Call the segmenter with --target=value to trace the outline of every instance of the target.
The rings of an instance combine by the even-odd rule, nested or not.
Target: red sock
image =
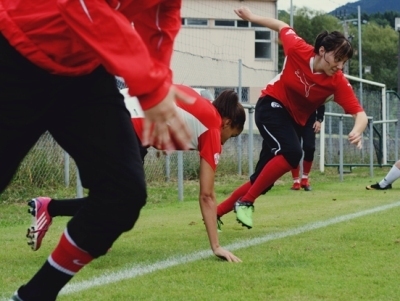
[[[54,268],[66,274],[71,275],[75,274],[94,258],[85,251],[79,248],[74,242],[69,235],[66,228],[62,235],[58,245],[51,255],[49,256],[48,261]]]
[[[284,174],[292,169],[292,167],[286,160],[282,155],[277,155],[266,164],[263,168],[261,172],[251,187],[248,191],[241,199],[245,201],[254,202],[257,197],[260,196],[263,191],[270,186]]]
[[[292,176],[294,182],[299,181],[299,176],[300,168],[299,164],[297,167],[291,170]]]
[[[249,190],[251,186],[251,182],[247,182],[241,186],[234,191],[228,199],[227,199],[221,203],[217,206],[217,216],[221,217],[222,216],[233,210],[235,202],[241,197]]]
[[[309,172],[310,173],[312,165],[313,162],[311,161],[307,161],[303,160],[303,175],[308,176]]]

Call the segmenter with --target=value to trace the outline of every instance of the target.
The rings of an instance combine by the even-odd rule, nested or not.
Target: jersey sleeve
[[[290,51],[290,50],[298,47],[302,45],[307,45],[305,41],[300,37],[298,36],[294,30],[290,27],[286,27],[282,28],[279,34],[280,39],[282,43],[284,52],[287,56]]]
[[[73,32],[97,54],[102,65],[111,73],[123,78],[129,89],[129,94],[138,97],[144,110],[151,108],[160,102],[168,92],[171,82],[172,73],[169,67],[173,41],[179,30],[181,24],[180,17],[180,0],[161,1],[158,5],[153,6],[138,14],[137,22],[142,24],[136,30],[131,23],[134,18],[128,19],[127,16],[116,10],[118,7],[111,7],[112,1],[107,2],[103,0],[58,0],[57,4],[63,18]],[[136,16],[133,11],[131,16]]]
[[[351,85],[345,77],[346,76],[342,75],[338,78],[338,82],[336,90],[334,94],[334,101],[340,105],[344,110],[346,114],[355,114],[364,111],[357,98],[355,94]]]
[[[325,110],[325,106],[324,104],[320,106],[316,111],[316,117],[317,121],[322,122],[323,122],[324,118]]]
[[[221,153],[222,149],[221,142],[221,134],[219,130],[215,129],[211,130],[208,130],[198,137],[198,142],[199,140],[198,149],[200,157],[204,159],[211,166],[214,171],[216,170]]]

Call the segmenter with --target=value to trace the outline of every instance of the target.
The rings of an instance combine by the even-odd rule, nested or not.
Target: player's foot
[[[217,216],[217,230],[218,232],[222,232],[222,227],[223,223],[219,216]]]
[[[390,184],[385,187],[382,187],[378,184],[380,183],[375,183],[377,184],[374,184],[366,186],[366,189],[369,190],[383,190],[392,189],[392,185]]]
[[[52,218],[47,211],[48,205],[51,199],[47,197],[37,197],[27,202],[29,207],[28,212],[33,216],[31,225],[27,232],[28,244],[34,252],[40,248],[43,239],[48,229],[52,222]]]
[[[308,178],[303,178],[301,181],[300,185],[302,189],[303,188],[306,191],[310,191],[312,190],[310,184],[308,180]]]
[[[239,199],[235,204],[234,209],[237,218],[236,218],[238,222],[249,229],[253,228],[253,221],[252,216],[254,209],[253,203],[251,202],[246,201],[242,201]]]
[[[294,182],[291,188],[291,190],[300,190],[301,186],[300,188],[300,183],[298,182]]]

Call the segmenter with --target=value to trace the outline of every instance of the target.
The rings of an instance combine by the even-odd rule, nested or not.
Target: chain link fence
[[[25,185],[33,185],[40,187],[75,184],[77,180],[77,172],[74,162],[58,145],[49,133],[45,133],[28,154],[20,166],[14,178],[14,183]],[[253,169],[258,159],[262,144],[262,140],[255,127],[252,133],[247,131],[238,137],[232,138],[225,143],[218,168],[218,174],[236,175],[234,174],[248,175]],[[369,128],[365,132],[365,140],[363,149],[359,150],[348,143],[346,134],[351,131],[354,123],[352,118],[343,118],[343,141],[339,140],[340,133],[338,117],[326,116],[325,121],[325,166],[337,166],[339,162],[339,155],[340,143],[343,143],[344,164],[368,166],[370,161],[368,140],[369,134]],[[178,177],[178,151],[166,156],[160,151],[149,147],[144,166],[148,183],[170,181],[171,185],[175,185]],[[183,174],[183,180],[197,180],[199,173],[199,156],[197,151],[182,152]],[[377,120],[381,120],[381,104],[380,92],[372,91],[364,91],[365,108],[368,115]],[[397,151],[394,147],[394,123],[388,127],[388,157],[390,161],[394,160]],[[334,101],[326,104],[326,112],[343,114],[343,110]],[[379,135],[374,133],[377,142],[374,141],[374,163],[379,165]],[[315,159],[313,168],[319,170],[320,140],[317,134]],[[388,100],[392,108],[388,117],[396,116],[398,99],[391,96]],[[382,124],[378,124],[375,130],[379,133]],[[252,145],[248,146],[250,134],[252,138]],[[252,157],[252,163],[248,159]]]
[[[79,176],[73,160],[58,145],[49,133],[45,133],[28,154],[20,166],[12,182],[17,185],[33,185],[40,188],[74,185],[79,182]],[[347,135],[352,129],[355,121],[351,118],[343,118],[342,123],[343,136],[340,141],[340,125],[339,118],[334,116],[325,116],[325,125],[324,166],[339,166],[340,160],[340,148],[343,147],[343,164],[351,166],[369,166],[370,160],[369,126],[365,131],[363,149],[359,150],[347,141]],[[167,181],[176,186],[180,171],[183,180],[197,180],[199,175],[199,164],[200,160],[197,151],[182,152],[180,158],[177,151],[167,156],[154,148],[150,148],[145,160],[144,167],[148,184]],[[229,139],[224,145],[218,168],[218,174],[225,175],[248,175],[252,173],[262,146],[262,139],[255,126],[247,127],[239,137]],[[358,83],[352,83],[356,93],[362,101],[367,115],[372,117],[374,121],[393,119],[397,119],[400,103],[398,95],[389,90],[386,94],[386,110],[383,110],[382,94],[381,90],[367,85],[363,87]],[[373,159],[374,165],[382,165],[383,150],[386,149],[387,164],[393,164],[397,155],[395,136],[397,123],[387,123],[386,139],[382,138],[384,124],[374,124]],[[320,135],[316,136],[316,149],[313,169],[320,169]],[[325,112],[343,114],[342,108],[333,102],[327,102]],[[233,85],[226,88],[233,88],[241,91],[242,99],[244,103],[248,102],[248,90],[242,87],[238,88]],[[205,87],[214,93],[215,98],[222,91],[223,87]],[[117,79],[117,84],[120,89],[125,87],[123,81]],[[255,106],[246,105],[248,111]],[[247,114],[250,118],[253,122],[253,115]],[[385,141],[386,148],[382,147]]]

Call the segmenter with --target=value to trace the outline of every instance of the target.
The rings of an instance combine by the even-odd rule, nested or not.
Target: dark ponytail
[[[238,94],[233,90],[224,90],[213,102],[214,107],[217,109],[222,118],[226,118],[231,120],[231,127],[236,128],[242,131],[246,120],[246,116],[245,111],[242,105],[239,101]]]

